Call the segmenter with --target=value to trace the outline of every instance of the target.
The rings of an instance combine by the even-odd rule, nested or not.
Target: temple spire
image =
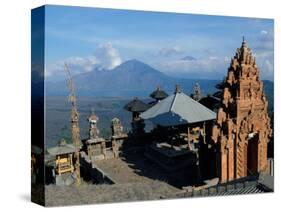
[[[193,94],[191,96],[195,101],[199,101],[201,98],[201,93],[200,86],[198,82],[196,82],[194,87],[193,90]]]
[[[181,88],[179,84],[176,85],[175,94],[177,93],[181,93]]]
[[[245,36],[242,36],[242,48],[247,47],[246,40],[245,41]]]
[[[263,92],[263,84],[259,76],[259,70],[256,64],[255,59],[250,48],[247,47],[244,36],[241,48],[238,48],[234,57],[228,69],[226,80],[223,83],[223,94],[220,107],[217,114],[217,120],[212,131],[212,138],[214,142],[218,142],[220,149],[218,153],[219,158],[218,162],[218,172],[222,183],[266,171],[267,169],[267,146],[272,133],[268,111],[268,104]]]

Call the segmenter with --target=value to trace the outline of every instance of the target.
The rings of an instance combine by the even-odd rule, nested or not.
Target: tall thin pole
[[[72,107],[71,116],[71,122],[72,138],[73,144],[75,147],[75,151],[74,155],[75,163],[74,168],[75,166],[76,179],[76,183],[78,187],[81,183],[80,174],[80,137],[79,118],[79,114],[77,108],[77,102],[74,84],[72,79],[71,74],[66,63],[65,63],[64,67],[68,77],[67,82],[68,87],[70,92],[69,98],[69,102],[70,102]]]

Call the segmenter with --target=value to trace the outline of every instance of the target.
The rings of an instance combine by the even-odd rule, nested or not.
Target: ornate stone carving
[[[99,130],[97,126],[98,118],[97,116],[93,114],[94,115],[91,115],[88,119],[90,127],[89,128],[89,138],[92,139],[98,138],[99,132]]]
[[[250,48],[248,48],[246,43],[243,39],[242,45],[236,52],[235,56],[231,61],[223,88],[223,96],[221,102],[221,106],[218,111],[217,120],[212,131],[212,140],[220,146],[219,156],[220,158],[218,166],[221,182],[225,182],[259,172],[265,170],[267,165],[267,144],[272,133],[270,126],[270,119],[267,112],[268,103],[263,92],[263,84],[259,77],[259,70]]]
[[[193,94],[191,96],[195,101],[199,101],[201,98],[201,91],[199,83],[195,83],[195,85],[193,89]]]
[[[118,118],[114,118],[113,117],[111,126],[112,132],[112,136],[117,136],[115,137],[122,136],[125,134],[123,128],[123,127],[120,120]]]

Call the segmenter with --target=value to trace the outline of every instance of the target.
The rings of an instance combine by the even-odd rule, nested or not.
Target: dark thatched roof
[[[223,92],[222,91],[218,91],[216,92],[211,96],[218,98],[219,99],[221,99],[223,95]]]
[[[156,100],[160,100],[164,99],[169,95],[164,91],[159,88],[161,87],[157,87],[157,89],[149,95],[151,96],[149,97],[156,99]]]
[[[219,107],[220,101],[220,99],[214,96],[209,95],[205,97],[204,97],[199,100],[199,104],[200,103],[206,107],[212,110],[213,110]]]
[[[125,109],[131,112],[142,112],[146,111],[149,107],[148,105],[140,100],[136,97],[135,99],[125,105],[124,108]]]

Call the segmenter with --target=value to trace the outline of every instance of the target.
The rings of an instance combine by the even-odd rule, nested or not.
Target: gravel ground
[[[134,201],[155,200],[167,197],[170,197],[182,190],[169,184],[166,175],[159,170],[141,154],[134,153],[126,155],[126,157],[104,160],[96,162],[97,166],[108,174],[114,180],[115,184],[111,185],[105,184],[94,184],[83,182],[79,188],[74,185],[68,186],[57,186],[52,184],[45,187],[46,206],[53,206],[76,205],[84,204],[103,203],[123,202]]]
[[[50,185],[46,186],[45,195],[46,193],[46,206],[59,206],[74,205],[87,204],[102,203],[125,202],[132,201],[155,200],[159,199],[162,197],[168,195],[177,191],[176,189],[172,189],[168,184],[156,180],[149,183],[128,183],[124,184],[104,185],[98,185],[83,183],[78,188],[74,185],[70,186],[61,186]]]

